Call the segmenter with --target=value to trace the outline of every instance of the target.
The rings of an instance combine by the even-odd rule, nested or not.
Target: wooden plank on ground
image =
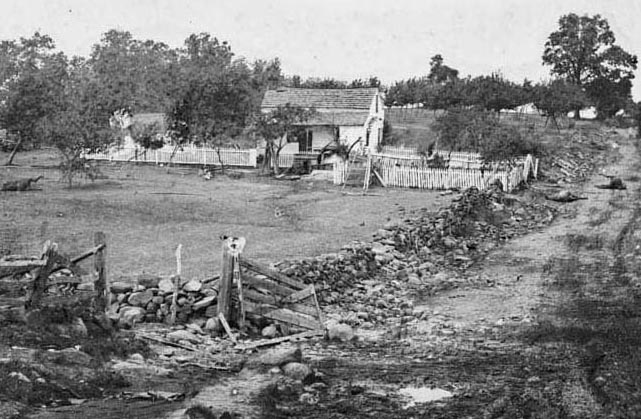
[[[258,341],[247,344],[239,345],[236,346],[235,349],[240,350],[246,350],[255,349],[261,347],[274,345],[285,342],[292,341],[296,341],[309,338],[323,336],[325,332],[322,330],[312,330],[293,335]]]
[[[243,258],[240,258],[240,265],[245,268],[261,274],[266,276],[274,280],[287,285],[297,290],[301,290],[307,287],[307,285],[300,282],[292,279],[260,263]]]
[[[304,328],[312,330],[318,329],[322,327],[318,320],[313,317],[298,313],[288,309],[278,309],[264,314],[264,317],[274,320],[279,321]]]

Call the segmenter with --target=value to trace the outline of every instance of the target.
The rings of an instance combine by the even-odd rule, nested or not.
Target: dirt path
[[[624,178],[629,189],[623,191],[596,189],[595,185],[607,183],[608,178],[597,174],[572,191],[589,199],[565,204],[548,203],[559,208],[560,214],[551,226],[512,240],[489,255],[484,261],[465,274],[471,277],[482,275],[491,286],[459,288],[416,303],[416,309],[426,311],[428,315],[399,331],[394,328],[349,345],[316,345],[304,349],[327,384],[327,390],[317,394],[318,402],[310,406],[284,394],[273,397],[273,405],[264,412],[265,417],[351,418],[356,417],[404,418],[423,417],[454,418],[516,418],[523,417],[552,418],[597,418],[607,414],[601,406],[607,401],[597,387],[608,373],[599,374],[591,359],[604,356],[593,351],[594,332],[578,319],[563,312],[575,309],[580,295],[608,280],[621,256],[620,241],[635,216],[633,201],[639,190],[638,180],[629,177],[638,167],[638,153],[631,141],[620,137],[620,158],[614,163],[601,169],[601,173]],[[408,407],[408,399],[398,391],[409,388],[448,390],[453,397]]]

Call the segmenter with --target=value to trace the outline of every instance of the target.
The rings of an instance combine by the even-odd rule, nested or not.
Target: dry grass
[[[269,263],[285,258],[313,256],[336,251],[352,240],[366,240],[390,218],[397,218],[396,202],[408,210],[422,207],[435,208],[447,204],[451,198],[442,196],[438,193],[407,190],[376,189],[377,196],[343,195],[339,188],[325,182],[277,181],[248,174],[237,180],[219,176],[207,182],[197,176],[197,168],[169,168],[165,167],[105,164],[102,170],[109,178],[92,183],[85,183],[71,190],[58,181],[58,170],[38,168],[0,168],[0,183],[13,178],[45,173],[45,179],[36,184],[39,190],[20,193],[0,192],[0,239],[21,253],[36,254],[46,238],[57,242],[63,252],[73,256],[91,247],[93,231],[106,232],[108,244],[108,270],[112,278],[135,275],[143,272],[164,275],[172,273],[175,269],[174,250],[179,243],[183,244],[183,276],[188,277],[203,277],[219,271],[220,235],[244,236],[247,240],[246,255]],[[35,160],[27,154],[18,156],[17,163],[51,164],[50,156],[40,153]]]

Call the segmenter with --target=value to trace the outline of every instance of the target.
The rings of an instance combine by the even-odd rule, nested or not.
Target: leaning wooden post
[[[175,257],[176,255],[177,272],[174,277],[173,286],[173,292],[171,310],[170,318],[169,322],[172,326],[175,323],[177,310],[177,298],[180,285],[181,267],[181,254],[182,244],[179,244],[176,250]]]
[[[47,285],[47,280],[54,263],[54,258],[57,247],[57,245],[47,241],[45,244],[42,259],[45,260],[45,264],[39,269],[36,278],[34,279],[32,291],[28,301],[26,303],[26,308],[33,309],[40,306],[40,301]]]
[[[217,310],[218,318],[222,314],[226,319],[230,319],[231,309],[232,282],[233,280],[233,266],[234,258],[226,240],[222,244],[222,267],[220,279],[220,288],[218,296],[218,301]]]
[[[94,235],[94,246],[102,246],[102,249],[96,252],[94,258],[94,267],[97,274],[96,289],[97,296],[96,307],[98,311],[106,311],[110,306],[110,295],[111,297],[110,286],[107,278],[106,269],[106,243],[105,234],[102,232],[96,232]]]

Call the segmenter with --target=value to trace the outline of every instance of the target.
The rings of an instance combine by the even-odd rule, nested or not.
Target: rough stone
[[[172,280],[167,278],[163,278],[165,279],[160,280],[157,287],[158,287],[159,291],[165,294],[168,293],[172,293],[174,289],[174,286]]]
[[[121,281],[117,281],[110,284],[110,288],[113,293],[120,294],[130,292],[134,289],[134,284],[127,282]]]
[[[215,301],[217,297],[215,296],[210,296],[204,298],[199,301],[195,302],[192,307],[194,311],[196,311],[204,308],[209,306]]]
[[[193,279],[189,281],[183,286],[183,291],[188,292],[199,292],[202,288],[202,283],[198,280]]]
[[[262,329],[261,334],[264,337],[269,339],[274,338],[278,336],[278,331],[275,325],[272,324]]]
[[[313,373],[310,367],[304,364],[297,362],[290,362],[281,367],[284,374],[292,379],[302,381]]]
[[[204,333],[201,327],[197,324],[193,323],[190,323],[186,325],[186,329],[191,332],[194,333],[200,334],[204,334]]]
[[[247,366],[259,367],[260,366],[280,366],[292,362],[300,362],[302,358],[302,353],[299,347],[287,345],[281,345],[281,346],[269,349],[263,352],[258,353],[257,356],[250,358],[247,363]]]
[[[345,342],[352,340],[354,337],[354,332],[351,326],[342,323],[330,322],[327,326],[328,339],[333,340],[337,340]]]
[[[138,276],[137,277],[137,283],[140,285],[144,286],[146,288],[157,288],[159,283],[160,282],[162,278],[158,276],[150,274],[142,274]]]
[[[136,323],[138,323],[143,320],[146,313],[144,309],[140,307],[125,306],[125,307],[120,308],[119,315],[119,322],[122,324],[132,326]]]
[[[133,306],[144,307],[151,301],[154,296],[152,290],[147,290],[145,291],[132,293],[127,300],[128,303]]]
[[[218,332],[222,330],[222,326],[220,323],[219,319],[214,317],[212,317],[207,320],[203,330],[213,332]]]

